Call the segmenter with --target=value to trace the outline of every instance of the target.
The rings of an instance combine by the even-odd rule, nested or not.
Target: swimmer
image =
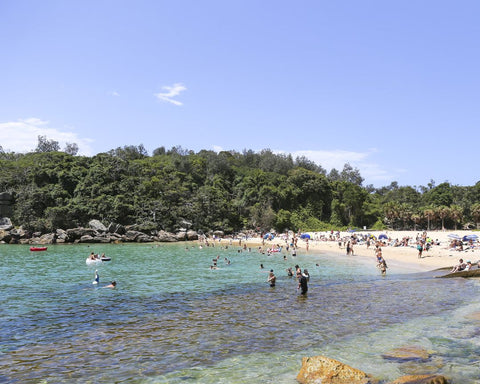
[[[95,270],[95,277],[93,282],[91,283],[94,284],[99,284],[99,277],[98,272],[99,271]]]
[[[112,281],[111,284],[108,285],[103,287],[104,288],[114,288],[112,289],[116,288],[117,283],[115,282],[117,281]]]

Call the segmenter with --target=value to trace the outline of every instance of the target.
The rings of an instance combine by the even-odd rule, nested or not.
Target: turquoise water
[[[47,252],[30,252],[28,246],[0,245],[0,383],[246,383],[295,383],[303,356],[326,355],[377,376],[384,382],[410,373],[437,373],[446,375],[456,383],[480,383],[478,372],[480,357],[480,323],[470,319],[469,314],[480,311],[479,284],[475,279],[433,279],[434,273],[410,274],[390,268],[386,277],[380,277],[372,255],[372,263],[365,263],[354,257],[320,254],[300,254],[295,258],[278,254],[262,255],[256,250],[240,252],[238,247],[199,247],[191,243],[170,245],[50,245]],[[402,363],[383,359],[382,354],[405,345],[421,346],[433,353],[430,361]],[[285,269],[297,264],[311,273],[308,295],[298,295],[296,280],[287,276]],[[112,261],[95,266],[87,266],[85,260],[91,251],[112,257]],[[272,268],[277,276],[277,286],[271,289],[267,283],[267,271]],[[219,270],[210,270],[212,259],[219,255]],[[103,289],[112,279],[118,281],[117,289]],[[92,285],[96,268],[100,276],[100,286]]]

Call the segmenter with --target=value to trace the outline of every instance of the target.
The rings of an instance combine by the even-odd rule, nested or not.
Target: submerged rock
[[[378,382],[369,375],[362,371],[351,367],[336,360],[323,356],[316,356],[312,357],[304,357],[302,360],[302,367],[297,377],[297,381],[302,384],[373,384]]]
[[[420,361],[424,362],[429,360],[431,355],[426,349],[420,346],[416,346],[405,346],[394,349],[382,355],[383,358],[389,360],[395,360],[399,362],[405,362],[414,360],[416,361]]]
[[[387,384],[449,384],[449,382],[444,376],[438,375],[410,375],[408,376],[404,376],[392,382]]]

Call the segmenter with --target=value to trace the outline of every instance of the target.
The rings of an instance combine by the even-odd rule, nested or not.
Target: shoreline
[[[433,231],[427,232],[427,237],[433,239],[435,243],[428,251],[424,250],[420,259],[416,247],[416,237],[422,235],[422,231],[370,231],[366,230],[354,232],[340,232],[340,239],[346,239],[355,234],[356,236],[373,235],[377,237],[382,233],[388,236],[387,244],[396,240],[400,241],[406,237],[410,238],[407,246],[382,245],[382,254],[387,263],[390,273],[394,272],[396,268],[403,270],[408,270],[413,273],[431,271],[442,268],[453,267],[462,258],[465,262],[470,260],[474,264],[480,260],[480,246],[477,241],[475,248],[460,251],[451,249],[450,245],[453,235],[457,235],[461,238],[468,235],[477,234],[472,230],[443,231]],[[307,232],[310,236],[307,249],[307,241],[299,238],[297,245],[299,252],[304,253],[320,252],[329,254],[346,256],[346,250],[343,244],[340,248],[337,240],[319,240],[325,236],[329,236],[331,232]],[[353,245],[354,255],[349,257],[358,257],[376,264],[375,253],[375,245],[373,241],[369,248],[365,243]],[[265,240],[263,247],[265,249],[275,245],[286,246],[285,240],[281,235],[271,240]],[[249,238],[241,241],[249,246],[256,247],[262,246],[262,238]]]

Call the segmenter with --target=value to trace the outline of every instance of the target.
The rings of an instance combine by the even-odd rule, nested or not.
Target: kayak
[[[30,247],[30,251],[46,251],[47,249],[47,247]]]

